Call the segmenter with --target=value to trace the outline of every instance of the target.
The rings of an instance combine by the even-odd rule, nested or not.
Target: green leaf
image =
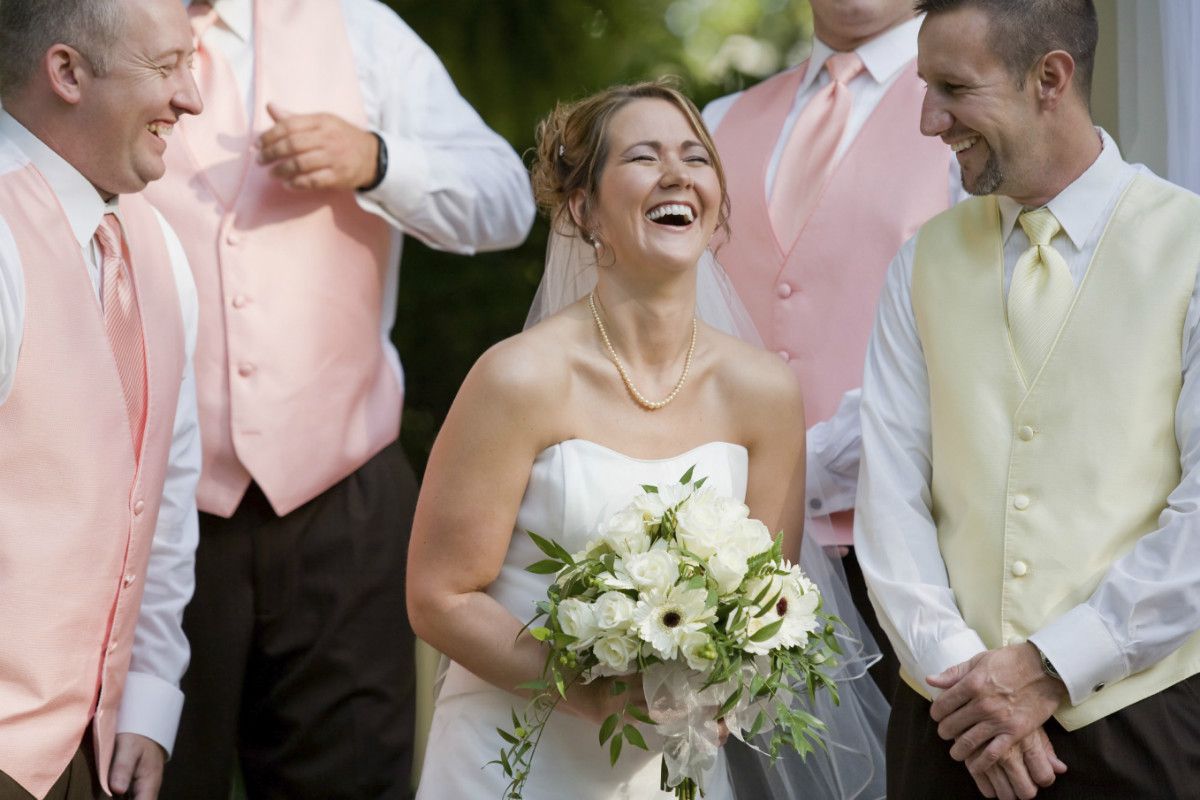
[[[558,560],[552,559],[546,559],[534,563],[526,567],[526,571],[535,574],[553,574],[558,572],[563,568],[564,564]]]
[[[530,635],[536,640],[544,642],[548,640],[552,635],[552,631],[546,627],[538,627],[530,630]]]
[[[678,483],[685,485],[691,482],[695,466],[694,465],[688,469],[680,479]]]
[[[554,679],[555,686],[560,696],[565,699],[565,683],[561,673],[555,670],[553,677]]]
[[[613,696],[619,695],[625,692],[628,687],[625,682],[618,680],[614,680],[611,685],[610,691]]]
[[[599,735],[599,743],[602,745],[606,743],[612,735],[620,721],[620,715],[615,713],[605,719],[600,728]]]
[[[510,712],[512,723],[514,729],[521,727],[520,721],[514,709],[510,708]]]
[[[573,559],[570,554],[558,543],[540,536],[534,532],[526,530],[526,533],[534,542],[542,552],[554,559],[561,561],[569,565],[574,563]]]
[[[544,679],[538,679],[519,684],[516,688],[534,692],[542,692],[549,689],[549,683]]]
[[[620,755],[624,739],[620,736],[616,736],[612,738],[610,745],[610,766],[615,765]]]
[[[782,589],[770,598],[770,600],[763,604],[758,612],[753,616],[756,618],[760,618],[770,611],[774,609],[782,594]]]
[[[500,728],[496,728],[497,732],[503,740],[511,744],[515,745],[519,743],[519,738]]]
[[[630,716],[639,721],[649,725],[655,724],[654,721],[646,711],[637,706],[631,705],[627,705],[625,711]]]
[[[641,487],[643,491],[649,494],[655,494],[659,493],[658,487],[651,485],[642,485]]]
[[[641,749],[649,751],[643,736],[637,728],[630,724],[625,724],[623,731],[624,738],[632,745]]]
[[[737,689],[725,700],[715,717],[719,719],[732,711],[739,701],[743,693],[743,686],[739,685]]]
[[[706,481],[707,481],[707,477],[702,477],[695,482],[695,488],[697,491],[702,488]]]
[[[751,641],[760,643],[768,640],[776,634],[782,626],[784,620],[782,618],[765,626],[750,637]]]

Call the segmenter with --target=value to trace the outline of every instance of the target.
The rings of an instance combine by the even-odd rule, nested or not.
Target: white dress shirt
[[[807,437],[807,510],[810,515],[822,515],[853,508],[860,457],[859,390],[855,389],[846,394],[834,416],[811,427]],[[834,157],[839,160],[847,151],[871,115],[898,78],[903,67],[917,56],[917,37],[923,17],[916,17],[886,31],[855,50],[866,68],[847,85],[852,94],[851,112]],[[837,52],[815,37],[808,68],[800,83],[791,109],[779,134],[766,173],[764,187],[765,197],[770,198],[781,157],[798,117],[814,96],[829,84],[831,77],[824,67],[826,61]],[[710,130],[715,132],[730,109],[741,96],[740,92],[717,99],[705,107],[702,117]],[[954,204],[969,196],[962,187],[958,161],[950,158],[947,189],[950,203]]]
[[[186,343],[186,363],[178,401],[160,510],[146,573],[146,583],[132,647],[132,660],[118,716],[117,731],[146,735],[171,752],[183,701],[179,683],[191,653],[181,627],[183,609],[192,595],[194,583],[193,566],[199,528],[194,495],[201,468],[200,445],[192,361],[196,337],[198,306],[195,287],[181,244],[163,218],[159,216],[179,296]],[[101,258],[93,236],[105,213],[120,213],[115,202],[106,204],[88,180],[8,114],[0,110],[0,175],[30,162],[41,173],[60,202],[79,245],[94,289],[101,304]],[[24,331],[24,272],[10,227],[0,218],[0,405],[11,393]]]
[[[386,175],[379,188],[358,195],[359,206],[388,220],[394,232],[384,288],[381,333],[385,352],[402,378],[399,359],[389,337],[396,315],[402,234],[412,235],[431,247],[460,254],[517,247],[527,236],[535,211],[527,172],[510,145],[486,125],[459,93],[436,54],[392,11],[377,0],[340,0],[369,125],[386,143],[389,159]],[[217,48],[230,64],[249,114],[258,102],[251,95],[254,83],[253,0],[217,0],[212,4],[220,19],[205,33],[203,42]],[[284,109],[301,113],[319,109]]]
[[[949,584],[931,513],[931,437],[928,375],[910,297],[916,237],[906,243],[890,266],[867,356],[862,397],[862,467],[859,480],[855,537],[859,557],[882,624],[895,645],[902,664],[914,679],[925,679],[986,649],[979,635],[963,620]],[[1200,381],[1195,369],[1200,363],[1200,285],[1189,302],[1182,342],[1183,381],[1174,424],[1181,455],[1182,480],[1168,499],[1157,530],[1143,537],[1129,553],[1117,560],[1091,597],[1029,637],[1059,671],[1075,705],[1087,699],[1097,686],[1110,684],[1157,662],[1178,647],[1199,627],[1196,615],[1180,611],[1200,607]],[[1092,167],[1047,204],[1064,229],[1054,241],[1078,287],[1124,189],[1137,174],[1153,175],[1143,167],[1126,164],[1111,138],[1100,130],[1104,148]],[[1016,261],[1031,244],[1016,220],[1022,208],[1010,198],[1000,198],[1004,244],[1004,285],[1007,292]]]

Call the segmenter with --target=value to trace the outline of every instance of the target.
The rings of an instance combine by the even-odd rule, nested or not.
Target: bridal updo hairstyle
[[[660,79],[655,81],[611,87],[589,97],[567,104],[560,103],[538,126],[536,133],[536,151],[531,176],[535,199],[555,230],[568,236],[577,231],[589,244],[594,241],[588,231],[579,231],[570,214],[568,201],[578,190],[584,193],[583,217],[587,219],[597,198],[598,187],[609,153],[609,128],[613,117],[622,107],[637,99],[661,99],[678,108],[690,122],[702,144],[707,149],[718,178],[722,198],[718,219],[718,229],[728,234],[729,203],[725,174],[714,143],[694,103],[677,89],[671,79]]]

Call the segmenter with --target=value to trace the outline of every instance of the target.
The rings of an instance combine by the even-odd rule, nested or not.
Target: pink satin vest
[[[13,391],[0,408],[0,670],[0,769],[37,797],[43,797],[66,768],[92,720],[97,766],[105,786],[113,751],[116,719],[126,678],[147,565],[158,514],[185,360],[185,347],[177,287],[158,219],[144,199],[122,196],[119,209],[143,323],[147,371],[147,418],[141,454],[133,453],[121,380],[105,333],[103,315],[76,240],[53,192],[33,166],[0,175],[0,212],[13,233],[22,261],[26,297],[25,324]]]
[[[351,191],[287,191],[253,158],[252,139],[274,125],[265,108],[268,101],[294,113],[329,112],[365,128],[368,122],[339,0],[273,0],[254,3],[255,69],[253,136],[231,135],[223,145],[227,158],[206,164],[189,145],[191,118],[180,121],[177,141],[167,150],[167,174],[145,192],[179,233],[196,279],[200,305],[200,328],[195,360],[204,463],[197,495],[200,510],[229,517],[253,478],[279,514],[288,513],[348,475],[398,436],[402,399],[398,377],[386,358],[381,331],[384,284],[391,243],[391,230],[381,218],[360,209]],[[235,170],[241,187],[228,203],[218,198],[212,175]]]
[[[729,180],[732,236],[716,252],[769,349],[777,351],[801,380],[808,426],[832,417],[844,392],[860,386],[867,342],[888,265],[902,244],[927,220],[949,206],[949,147],[919,132],[919,118],[924,89],[913,62],[906,66],[875,109],[835,169],[821,199],[790,252],[784,252],[770,224],[764,183],[770,159],[808,64],[766,80],[743,93],[724,118],[714,136]],[[853,538],[850,513],[833,515],[833,539],[822,544],[850,544]]]

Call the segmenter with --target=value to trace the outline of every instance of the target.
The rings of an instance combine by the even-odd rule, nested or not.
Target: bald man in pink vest
[[[840,548],[854,600],[886,656],[871,672],[888,698],[898,680],[898,664],[876,622],[852,548],[852,516],[859,454],[858,396],[867,341],[888,262],[924,221],[963,197],[956,164],[945,147],[921,135],[918,124],[924,88],[916,73],[918,19],[913,16],[911,0],[812,0],[814,39],[810,59],[749,89],[714,101],[704,111],[729,177],[732,237],[716,251],[767,346],[791,366],[801,382],[809,424],[807,468],[807,536],[824,546]]]
[[[0,309],[0,632],[0,800],[102,798],[116,793],[135,800],[156,798],[166,755],[172,748],[183,699],[179,685],[190,652],[179,623],[190,593],[197,526],[194,493],[200,462],[191,356],[196,330],[196,293],[180,243],[160,216],[136,194],[164,173],[165,136],[183,115],[199,113],[202,104],[188,65],[192,44],[185,16],[175,0],[5,0],[0,10]]]
[[[196,72],[207,114],[181,126],[166,180],[147,195],[180,233],[196,279],[201,309],[196,363],[204,462],[198,494],[201,522],[196,594],[183,623],[196,652],[184,684],[189,697],[164,792],[174,800],[225,800],[236,762],[251,798],[398,798],[408,796],[413,737],[413,640],[405,612],[404,561],[417,484],[398,444],[404,378],[389,334],[395,320],[400,250],[404,234],[458,254],[516,246],[528,232],[534,210],[527,175],[512,148],[485,125],[458,93],[436,56],[391,10],[376,0],[219,0],[187,3],[197,38]]]

